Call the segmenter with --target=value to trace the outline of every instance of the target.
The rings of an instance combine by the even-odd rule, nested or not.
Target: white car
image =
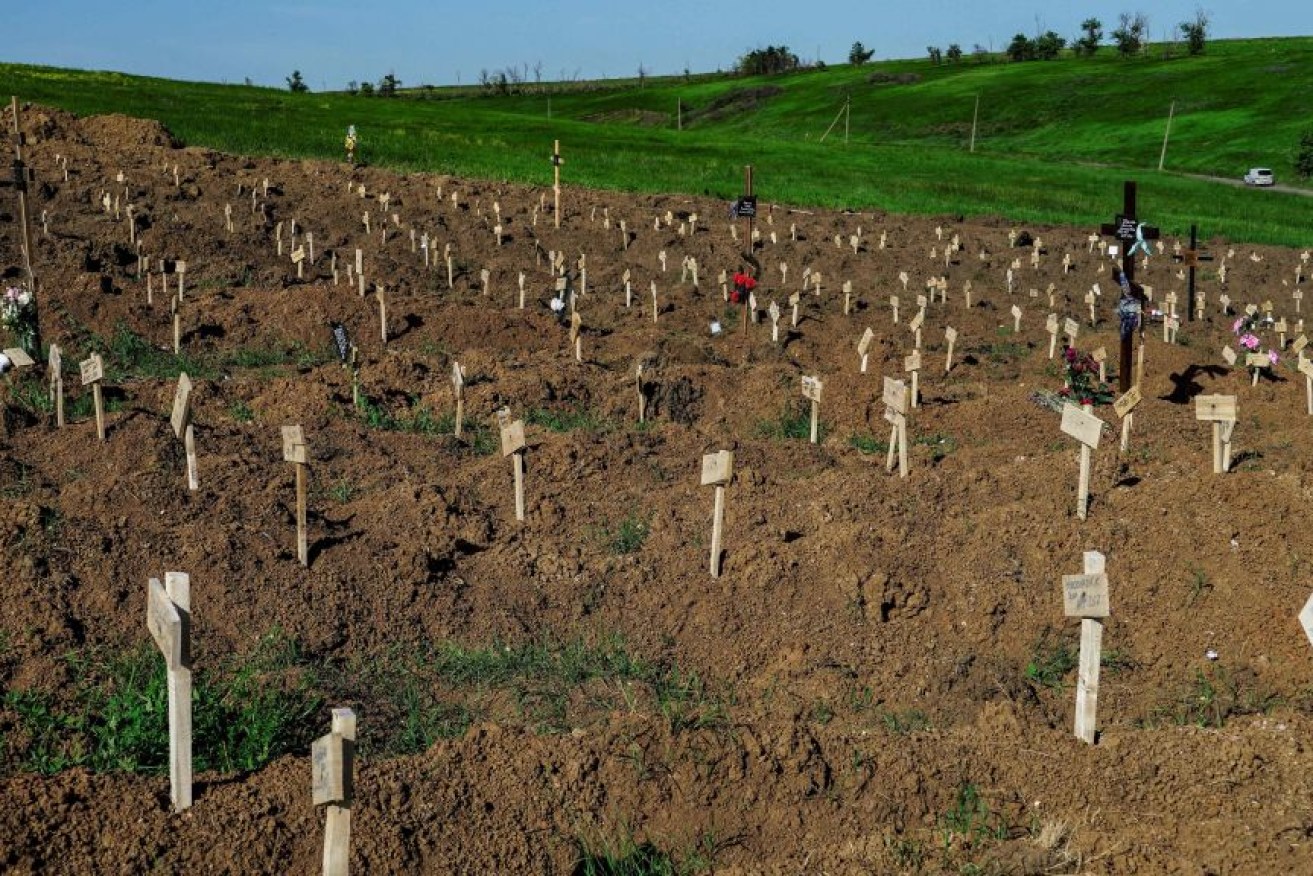
[[[1247,185],[1258,186],[1270,186],[1274,184],[1274,177],[1272,171],[1267,168],[1251,168],[1245,175],[1243,179]]]

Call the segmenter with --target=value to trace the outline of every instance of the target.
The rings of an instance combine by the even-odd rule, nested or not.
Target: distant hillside
[[[553,139],[562,140],[567,183],[625,190],[703,192],[730,198],[740,185],[742,164],[754,164],[762,196],[789,203],[924,213],[997,214],[1020,220],[1084,223],[1108,218],[1117,206],[1119,179],[1139,178],[1146,205],[1164,228],[1197,222],[1210,234],[1303,246],[1313,234],[1313,202],[1295,195],[1246,190],[1189,178],[1190,173],[1236,180],[1252,165],[1271,166],[1281,182],[1310,188],[1294,177],[1293,160],[1301,131],[1313,126],[1313,38],[1211,41],[1203,57],[1169,56],[1152,45],[1143,57],[1121,61],[1109,47],[1093,58],[1010,63],[995,57],[934,65],[928,59],[837,66],[759,78],[714,74],[596,82],[508,84],[507,88],[415,88],[389,98],[334,93],[294,95],[285,91],[0,64],[0,92],[84,114],[115,112],[160,119],[182,142],[230,151],[293,157],[337,158],[346,125],[358,126],[364,160],[394,167],[541,183],[551,179],[546,158]],[[1157,170],[1170,108],[1175,105],[1163,174]],[[979,106],[974,155],[968,151],[977,99]]]

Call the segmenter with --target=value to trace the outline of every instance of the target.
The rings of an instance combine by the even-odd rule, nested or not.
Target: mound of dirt
[[[1311,587],[1313,462],[1300,344],[1303,253],[1210,240],[1195,277],[1203,318],[1190,320],[1184,242],[1167,239],[1136,267],[1156,309],[1183,315],[1173,343],[1159,314],[1146,324],[1142,393],[1124,453],[1111,407],[1093,408],[1109,427],[1092,457],[1088,519],[1077,517],[1078,447],[1043,398],[1064,386],[1048,315],[1086,352],[1103,348],[1114,380],[1119,344],[1108,258],[1082,228],[1026,226],[1034,246],[1019,250],[1007,222],[800,211],[761,198],[755,316],[726,301],[749,228],[712,199],[564,189],[558,229],[548,188],[179,149],[157,123],[119,118],[80,119],[33,106],[22,117],[41,187],[31,195],[43,338],[62,347],[67,425],[57,427],[46,374],[7,375],[0,387],[0,681],[0,868],[7,872],[309,872],[320,867],[323,815],[310,798],[309,740],[328,732],[330,707],[352,706],[359,718],[350,864],[360,872],[578,873],[610,856],[670,857],[687,872],[1313,873],[1311,662],[1297,615]],[[163,677],[143,613],[147,581],[171,569],[190,573],[198,770],[193,808],[173,815],[161,752]],[[1081,620],[1063,616],[1062,583],[1093,549],[1106,554],[1112,611],[1103,634],[1096,745],[1072,735]],[[909,477],[890,472],[883,378],[900,378],[920,342],[919,405],[908,410]],[[302,425],[308,448],[308,568],[296,561],[296,473],[283,458],[281,426]],[[732,449],[735,475],[725,491],[721,576],[708,574],[715,491],[698,479],[703,454]],[[1230,473],[1214,474],[1211,424],[1196,420],[1196,397],[1237,396]],[[1251,303],[1263,346],[1283,349],[1258,380],[1220,355]],[[190,374],[199,489],[188,490],[186,452],[169,423],[179,373]],[[515,519],[515,461],[499,454],[499,411],[525,422],[523,522]],[[101,444],[77,362],[102,354],[107,440]],[[0,266],[21,266],[15,213],[0,218]],[[253,761],[225,760],[263,721],[281,728],[250,749]],[[815,445],[801,377],[823,380]],[[339,359],[329,327],[340,323],[359,352],[355,368]],[[155,666],[156,687],[133,687],[139,666]],[[548,307],[563,284],[565,312]]]

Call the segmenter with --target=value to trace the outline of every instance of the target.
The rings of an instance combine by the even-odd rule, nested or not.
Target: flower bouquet
[[[1099,366],[1091,354],[1079,352],[1074,346],[1066,346],[1063,352],[1065,385],[1059,392],[1059,396],[1068,401],[1090,406],[1108,404],[1113,401],[1114,393],[1108,384],[1099,380]]]
[[[12,332],[21,348],[31,356],[36,357],[37,315],[33,293],[21,284],[7,287],[0,301],[0,325]]]
[[[730,293],[730,302],[737,304],[741,303],[746,304],[753,290],[755,289],[757,282],[752,276],[739,272],[734,274],[733,279],[733,288]]]
[[[1245,357],[1245,365],[1252,370],[1252,384],[1256,386],[1261,372],[1270,371],[1280,360],[1279,353],[1274,349],[1263,350],[1263,343],[1256,333],[1261,329],[1264,319],[1255,313],[1237,318],[1233,325],[1233,331]]]

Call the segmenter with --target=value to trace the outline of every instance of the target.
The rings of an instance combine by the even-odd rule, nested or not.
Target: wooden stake
[[[312,742],[312,800],[315,805],[327,803],[323,865],[323,876],[348,876],[351,807],[354,799],[354,755],[357,721],[353,710],[335,707],[332,712],[330,733]]]
[[[952,365],[954,347],[957,337],[957,329],[948,326],[945,330],[947,345],[947,349],[945,370],[945,374],[951,373]]]
[[[380,323],[381,338],[384,345],[388,344],[387,311],[386,306],[385,287],[380,283],[375,293],[379,305]]]
[[[1086,551],[1083,557],[1083,576],[1063,576],[1064,610],[1067,616],[1081,616],[1081,636],[1074,727],[1075,735],[1088,744],[1095,744],[1103,619],[1109,615],[1108,584],[1105,572],[1106,560],[1102,552]]]
[[[50,385],[50,396],[55,408],[57,428],[63,428],[65,424],[63,376],[62,372],[62,358],[61,351],[58,345],[52,344],[49,350],[48,365]],[[1313,413],[1312,407],[1309,413]]]
[[[1210,395],[1196,396],[1196,420],[1212,422],[1213,473],[1220,474],[1228,472],[1231,458],[1231,442],[1238,415],[1236,396]]]
[[[552,159],[554,178],[554,183],[553,187],[554,195],[554,220],[556,229],[560,227],[561,208],[560,203],[561,188],[560,183],[560,168],[563,162],[560,152],[559,140],[555,140],[554,143]]]
[[[526,445],[524,422],[520,420],[511,421],[509,409],[502,409],[498,414],[502,452],[503,456],[513,456],[515,491],[515,500],[516,520],[522,522],[525,518],[524,481],[524,464],[523,455]]]
[[[102,442],[106,441],[106,434],[101,383],[104,374],[103,361],[99,354],[93,353],[87,360],[83,360],[80,364],[81,381],[83,386],[91,385],[92,389],[98,440]]]
[[[710,559],[710,573],[712,577],[720,577],[721,565],[725,488],[732,478],[733,468],[733,451],[722,450],[715,453],[704,455],[702,459],[701,484],[704,486],[715,485],[715,494],[713,510],[713,526]]]
[[[307,508],[307,497],[306,470],[308,463],[308,453],[301,425],[282,426],[283,453],[285,461],[294,463],[296,470],[297,557],[303,567],[308,567]]]
[[[1077,516],[1082,520],[1086,519],[1087,513],[1091,460],[1091,453],[1098,445],[1104,424],[1102,420],[1075,404],[1068,403],[1063,406],[1061,428],[1064,433],[1075,438],[1080,444],[1080,467],[1077,506]]]
[[[190,589],[189,574],[177,572],[166,572],[164,586],[155,578],[149,578],[147,596],[147,626],[166,662],[169,729],[170,793],[175,813],[191,808],[193,799],[192,762],[192,698],[190,634]]]
[[[462,435],[462,430],[464,407],[463,394],[464,370],[457,362],[453,361],[451,380],[454,388],[455,404],[455,415],[454,436],[459,439]]]
[[[817,377],[809,377],[805,376],[801,378],[802,395],[811,402],[810,437],[810,443],[814,444],[818,443],[818,431],[819,409],[823,388],[823,382]]]

